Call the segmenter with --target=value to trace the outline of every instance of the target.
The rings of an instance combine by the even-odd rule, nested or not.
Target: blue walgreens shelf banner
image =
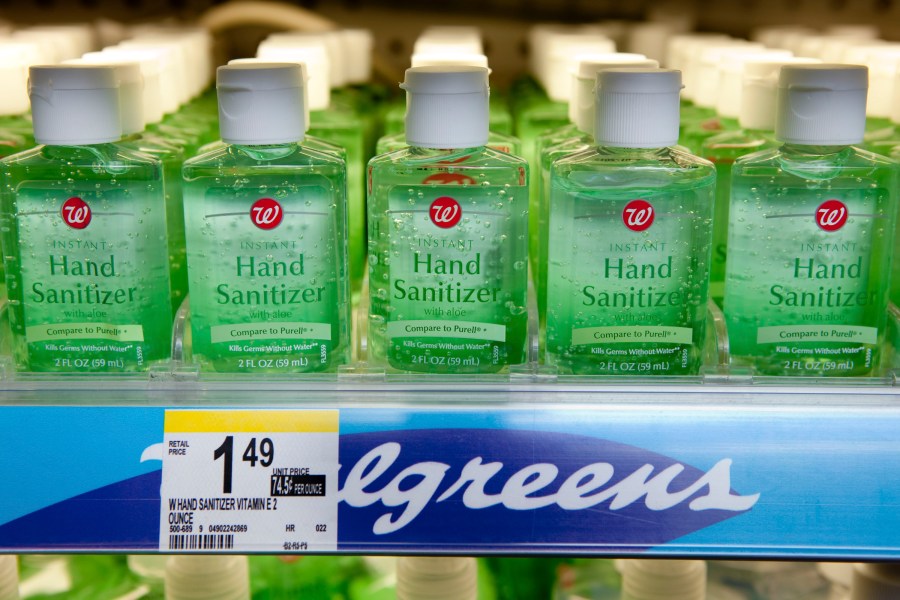
[[[443,409],[420,405],[330,409],[244,409],[239,419],[228,409],[173,410],[160,407],[76,407],[8,406],[0,408],[0,552],[65,551],[416,552],[626,554],[633,553],[807,557],[900,558],[900,410],[891,407],[829,408],[752,405],[663,404],[463,406]]]

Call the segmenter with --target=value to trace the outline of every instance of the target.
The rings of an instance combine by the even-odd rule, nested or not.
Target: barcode
[[[233,549],[234,545],[234,535],[218,534],[198,535],[169,535],[169,550],[222,550]]]

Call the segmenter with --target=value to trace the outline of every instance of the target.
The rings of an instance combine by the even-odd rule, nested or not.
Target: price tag
[[[159,548],[166,552],[272,552],[337,551],[337,494],[339,415],[337,410],[168,410],[165,417]]]

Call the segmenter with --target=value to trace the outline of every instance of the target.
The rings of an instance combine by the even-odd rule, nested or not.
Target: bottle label
[[[160,181],[122,184],[86,182],[62,192],[56,183],[30,182],[17,189],[17,227],[22,279],[21,302],[29,369],[38,371],[119,372],[147,369],[149,362],[169,357],[171,330],[165,211]]]
[[[554,190],[550,215],[547,336],[549,361],[575,373],[615,375],[650,374],[685,374],[697,371],[704,329],[707,263],[710,245],[710,196],[708,188],[699,192],[622,198],[605,196],[603,191],[582,192]]]
[[[527,281],[526,197],[524,189],[497,186],[463,187],[420,185],[395,187],[389,193],[391,240],[386,287],[373,282],[375,293],[387,297],[385,322],[389,363],[399,369],[443,372],[489,372],[523,361],[527,327],[526,291]]]
[[[194,355],[203,367],[226,372],[305,372],[331,369],[345,360],[348,349],[346,248],[342,212],[335,210],[336,192],[325,176],[308,176],[290,189],[270,189],[262,196],[258,185],[251,188],[211,187],[194,194],[188,187],[186,210],[191,317]]]
[[[885,321],[890,235],[893,229],[893,217],[888,207],[888,191],[875,188],[813,190],[796,188],[775,189],[743,177],[736,180],[732,201],[725,303],[731,351],[737,361],[749,361],[763,374],[806,375],[865,375],[877,365],[879,340]]]

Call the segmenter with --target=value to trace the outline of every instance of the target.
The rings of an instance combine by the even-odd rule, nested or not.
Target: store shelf
[[[38,380],[10,381],[0,393],[0,482],[0,552],[65,551],[159,552],[163,442],[166,414],[186,409],[224,412],[246,409],[269,423],[295,411],[337,411],[339,427],[338,487],[330,475],[324,503],[336,512],[336,544],[312,542],[289,551],[368,553],[497,553],[635,554],[900,560],[900,390],[882,385],[781,386],[696,383],[657,385],[483,383],[368,382],[350,379],[268,383],[106,380],[65,383],[65,406],[60,405],[61,386]],[[196,480],[221,480],[223,466],[210,455]],[[271,547],[248,538],[241,551],[272,551]],[[222,512],[217,522],[242,523],[243,513]],[[303,518],[303,510],[284,513],[285,522]],[[211,428],[220,439],[227,430]]]

